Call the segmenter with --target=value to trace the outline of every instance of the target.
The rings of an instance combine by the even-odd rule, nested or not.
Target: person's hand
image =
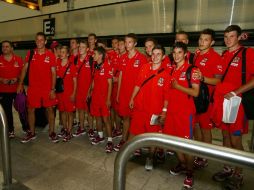
[[[75,102],[76,98],[76,96],[74,92],[70,97],[70,101],[73,102]]]
[[[132,98],[129,103],[129,108],[132,109],[133,109],[134,105],[134,100]]]
[[[176,89],[178,85],[178,83],[176,79],[172,79],[171,82],[171,87]]]
[[[10,84],[10,80],[8,79],[3,79],[2,82],[4,84]]]
[[[55,90],[51,90],[50,93],[50,99],[55,99],[56,97]]]
[[[108,109],[109,108],[111,107],[111,103],[110,99],[106,101],[106,105]]]
[[[227,93],[224,97],[224,98],[229,99],[234,96],[236,96],[235,92],[232,91],[232,92]]]
[[[23,85],[22,84],[18,84],[17,89],[17,94],[24,92],[23,91]]]
[[[203,77],[203,75],[201,71],[199,70],[201,69],[196,69],[193,73],[193,78],[197,79],[202,81]]]
[[[165,121],[166,117],[166,112],[163,111],[160,115],[160,119],[159,120],[160,124],[162,124],[163,125]]]

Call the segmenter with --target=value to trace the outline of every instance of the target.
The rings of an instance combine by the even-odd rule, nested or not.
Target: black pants
[[[2,105],[3,109],[5,112],[7,120],[8,128],[9,128],[9,132],[13,132],[14,131],[13,116],[12,112],[13,102],[14,98],[15,100],[16,94],[17,93],[0,93],[0,104]],[[22,128],[25,132],[28,128],[29,129],[27,121],[19,115],[19,118],[22,125]]]

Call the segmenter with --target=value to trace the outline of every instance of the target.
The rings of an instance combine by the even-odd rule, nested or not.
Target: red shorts
[[[213,127],[213,125],[210,117],[211,115],[212,104],[210,104],[208,108],[207,112],[200,114],[195,114],[194,119],[194,123],[199,123],[200,128],[205,129],[212,129]]]
[[[92,98],[91,107],[91,115],[97,117],[106,116],[110,116],[110,109],[106,106],[106,102],[105,104],[99,104],[95,102],[93,102],[94,98]]]
[[[151,115],[143,112],[138,111],[134,111],[131,116],[130,128],[129,129],[130,134],[135,135],[143,134],[144,133],[148,133],[159,132],[161,131],[161,127],[158,125],[150,125],[150,123]]]
[[[39,89],[35,89],[30,87],[30,89],[28,86],[27,93],[27,103],[28,107],[33,108],[39,108],[43,106],[44,107],[51,107],[56,105],[57,103],[57,99],[50,99],[50,91],[43,91]]]
[[[232,124],[227,124],[222,122],[220,126],[217,127],[221,129],[221,130],[225,130],[230,132],[230,133],[234,135],[239,136],[243,134],[247,134],[248,132],[248,121],[244,113],[244,110],[242,105],[240,105],[238,113],[236,120],[236,122]]]
[[[129,116],[130,118],[131,114],[131,109],[129,107],[129,102],[125,101],[126,102],[122,101],[120,102],[119,103],[118,112],[120,116]]]
[[[193,129],[194,123],[193,116],[192,114],[176,113],[168,113],[166,117],[165,125],[164,126],[163,133],[166,134],[184,138],[191,139],[193,138]]]
[[[86,97],[82,97],[78,96],[76,98],[76,108],[82,110],[88,111],[88,105],[87,107]]]
[[[111,98],[111,107],[116,111],[118,111],[119,105],[116,101],[117,91],[117,85],[114,84],[113,86]]]
[[[71,112],[75,111],[76,107],[75,106],[75,102],[73,102],[70,100],[70,96],[66,96],[62,94],[58,94],[57,96],[58,100],[58,110],[62,112],[64,111],[65,112]]]

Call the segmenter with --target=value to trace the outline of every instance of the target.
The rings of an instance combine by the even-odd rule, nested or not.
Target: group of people
[[[11,41],[2,41],[2,53],[0,57],[0,101],[7,115],[10,137],[14,137],[13,120],[11,110],[12,102],[17,93],[24,93],[24,78],[28,73],[29,83],[27,93],[28,125],[23,122],[23,130],[27,132],[21,142],[26,143],[36,138],[35,127],[35,108],[46,107],[49,126],[49,138],[54,142],[58,142],[61,137],[65,143],[73,138],[87,133],[93,145],[105,142],[104,130],[107,135],[105,152],[119,151],[124,144],[135,136],[140,134],[152,132],[161,133],[189,139],[212,143],[212,129],[216,127],[222,129],[223,141],[223,146],[243,150],[242,141],[242,135],[248,132],[248,122],[241,104],[239,109],[236,122],[231,124],[222,122],[223,99],[238,96],[254,87],[254,51],[251,47],[246,49],[246,84],[242,84],[242,72],[243,48],[240,43],[242,30],[238,25],[229,25],[224,32],[224,40],[227,50],[220,56],[212,47],[215,42],[215,32],[211,29],[205,29],[200,32],[197,50],[193,53],[187,50],[188,34],[183,31],[176,33],[175,43],[170,54],[165,55],[165,49],[152,38],[147,38],[145,42],[145,55],[137,50],[137,36],[132,33],[128,34],[122,39],[116,37],[112,38],[112,48],[109,48],[92,33],[88,35],[88,40],[70,39],[70,47],[60,45],[56,40],[51,45],[51,49],[46,48],[47,39],[44,34],[40,32],[36,34],[36,49],[27,53],[24,63],[21,58],[13,53],[13,47]],[[193,188],[193,169],[206,167],[208,163],[207,159],[176,152],[180,164],[169,170],[172,175],[186,174],[183,186],[188,189]],[[243,182],[243,176],[242,169],[238,167],[234,168],[225,164],[223,169],[212,176],[215,181],[229,181],[225,184],[227,189],[240,189]],[[208,86],[210,96],[212,100],[204,113],[197,113],[193,98],[198,96],[201,82]],[[154,160],[163,160],[165,156],[164,150],[158,147],[150,147],[146,165],[146,170],[151,170]],[[59,111],[59,117],[62,128],[59,134],[55,134],[55,106]],[[77,130],[73,131],[73,120],[78,115],[79,125]],[[117,136],[121,136],[120,142],[114,145],[112,139]],[[62,91],[57,90],[59,79],[63,81]],[[196,65],[192,69],[188,79],[187,72],[190,65]],[[142,150],[135,150],[134,155],[140,155]],[[94,129],[93,125],[93,119],[97,121]],[[84,126],[87,119],[88,126]]]

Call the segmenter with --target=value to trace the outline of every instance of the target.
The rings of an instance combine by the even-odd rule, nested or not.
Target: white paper
[[[235,123],[237,116],[239,108],[241,101],[241,97],[237,96],[234,96],[229,99],[229,100],[224,98],[223,107],[223,116],[222,121],[225,123]]]
[[[159,119],[160,115],[153,114],[151,117],[150,121],[150,125],[159,125],[160,123],[159,124]]]

